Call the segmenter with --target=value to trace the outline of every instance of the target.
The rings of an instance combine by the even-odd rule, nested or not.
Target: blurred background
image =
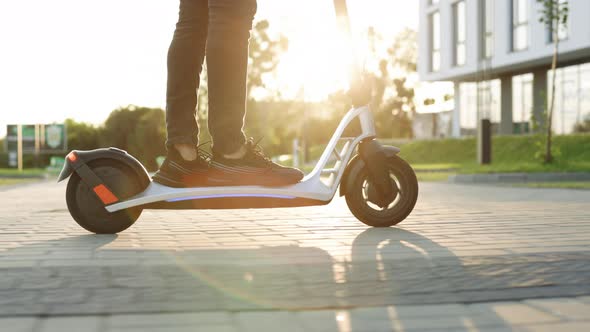
[[[552,82],[552,35],[538,20],[542,15],[542,1],[530,0],[428,0],[412,1],[348,0],[355,47],[359,54],[367,82],[373,87],[371,106],[375,114],[379,138],[404,147],[404,157],[413,163],[424,179],[445,179],[453,172],[552,171],[590,171],[590,142],[586,134],[590,129],[590,43],[585,20],[576,13],[557,31],[563,55],[557,69],[554,120],[550,127],[555,133],[553,162],[543,162],[539,152],[547,139],[542,122]],[[166,55],[177,18],[179,3],[165,0],[106,0],[99,2],[72,0],[0,2],[0,169],[18,167],[14,152],[20,124],[24,168],[58,168],[67,150],[114,146],[127,150],[143,162],[149,170],[155,170],[165,151],[165,119]],[[261,140],[266,153],[288,165],[296,153],[303,169],[314,163],[350,104],[347,94],[350,54],[337,27],[332,0],[258,1],[258,11],[251,36],[246,134]],[[201,125],[201,142],[209,141],[207,126],[207,91],[205,71],[199,94],[198,118]],[[588,1],[568,1],[572,13],[587,12]],[[481,143],[489,140],[493,149]]]

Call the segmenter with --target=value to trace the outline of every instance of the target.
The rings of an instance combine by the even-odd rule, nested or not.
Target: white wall
[[[535,0],[529,0],[529,46],[527,50],[515,52],[511,52],[512,19],[510,15],[511,11],[511,0],[495,0],[494,31],[494,55],[487,63],[481,60],[482,24],[480,6],[484,3],[479,0],[466,0],[467,24],[467,52],[466,65],[457,68],[453,64],[453,37],[452,4],[458,0],[440,0],[439,5],[429,6],[427,0],[420,0],[420,14],[419,55],[418,68],[421,79],[427,81],[456,80],[479,80],[486,79],[506,73],[521,72],[537,67],[549,65],[553,49],[553,44],[547,42],[546,26],[538,21],[541,5]],[[561,61],[574,61],[578,59],[590,59],[590,0],[569,0],[570,4],[569,29],[569,39],[560,42]],[[430,33],[428,21],[429,15],[438,9],[441,16],[441,70],[434,73],[430,71],[430,54],[429,45]],[[485,74],[491,77],[484,77],[483,68],[486,68]]]

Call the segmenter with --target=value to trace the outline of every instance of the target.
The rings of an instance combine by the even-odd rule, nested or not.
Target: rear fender
[[[347,192],[347,188],[351,185],[355,178],[359,176],[360,173],[366,165],[363,157],[359,153],[352,158],[344,172],[340,185],[340,189],[339,192],[340,196],[344,196]],[[392,146],[374,145],[373,143],[372,151],[367,151],[367,149],[363,150],[365,154],[370,153],[375,153],[379,151],[382,151],[386,159],[397,156],[401,151],[399,148]]]
[[[129,167],[137,174],[139,179],[147,186],[150,182],[150,178],[148,173],[141,163],[135,158],[126,152],[126,151],[115,148],[104,148],[88,151],[79,151],[75,150],[70,152],[67,156],[63,167],[58,178],[58,182],[61,182],[69,177],[83,166],[95,160],[106,159],[121,163]]]

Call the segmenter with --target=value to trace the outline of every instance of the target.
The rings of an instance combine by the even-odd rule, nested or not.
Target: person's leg
[[[208,127],[213,139],[213,149],[216,154],[232,154],[244,146],[245,140],[243,130],[246,107],[246,88],[248,57],[248,42],[253,19],[257,8],[256,0],[209,0],[209,29],[206,55],[207,53],[209,113]]]
[[[246,141],[243,131],[246,101],[248,54],[248,42],[256,9],[256,0],[209,0],[209,30],[207,46],[207,58],[209,98],[209,129],[213,139],[213,157],[208,178],[210,185],[285,185],[298,182],[303,178],[303,173],[296,169],[284,167],[273,163],[262,152],[255,142]]]
[[[153,177],[154,181],[167,186],[176,187],[182,187],[201,186],[206,184],[209,165],[205,157],[197,155],[198,133],[198,126],[196,118],[197,92],[200,81],[200,74],[205,54],[205,48],[208,29],[208,0],[180,0],[180,9],[179,18],[168,55],[168,73],[166,118],[168,135],[166,144],[168,152],[167,157],[157,173]]]
[[[168,138],[166,143],[168,150],[178,150],[185,160],[196,160],[196,148],[198,137],[198,126],[196,118],[197,94],[202,66],[204,60],[208,30],[208,0],[181,0],[179,18],[171,45],[168,54],[168,72],[166,118]]]

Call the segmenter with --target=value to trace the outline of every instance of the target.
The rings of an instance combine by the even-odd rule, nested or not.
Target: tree
[[[81,122],[77,122],[72,119],[66,119],[65,123],[67,128],[67,136],[68,148],[71,150],[90,150],[95,149],[100,147],[100,143],[101,129],[96,127],[91,124]]]
[[[415,91],[413,86],[406,78],[416,73],[417,64],[417,32],[411,29],[405,29],[395,37],[391,47],[387,51],[387,57],[378,61],[377,73],[368,73],[366,81],[372,85],[372,96],[371,107],[376,113],[376,123],[379,136],[388,137],[413,137],[412,120],[416,110],[414,102]],[[378,39],[373,29],[369,29],[370,49],[375,57],[379,56],[375,54],[376,48],[372,43]]]
[[[284,112],[278,108],[286,106],[277,102],[274,107],[268,103],[261,103],[260,99],[254,97],[256,91],[264,89],[265,94],[271,98],[279,96],[281,92],[275,91],[270,91],[267,87],[265,82],[266,76],[274,71],[277,67],[280,61],[280,55],[288,49],[288,40],[283,36],[274,37],[269,34],[269,21],[263,20],[256,23],[252,31],[249,46],[249,64],[247,80],[247,107],[248,111],[246,115],[245,128],[246,133],[250,136],[264,138],[265,145],[270,145],[271,151],[274,151],[287,140],[287,137],[292,137],[294,134],[288,131],[285,125],[289,123],[286,119],[289,112]]]
[[[282,35],[277,38],[271,37],[268,32],[270,26],[268,20],[263,20],[256,23],[252,31],[249,47],[249,65],[247,86],[248,90],[248,99],[252,98],[252,93],[256,88],[266,88],[264,80],[265,75],[275,70],[279,63],[280,55],[288,49],[288,39]]]
[[[164,110],[157,108],[151,108],[132,106],[127,106],[113,111],[109,116],[105,122],[101,137],[101,146],[113,146],[127,151],[139,159],[145,165],[148,170],[157,170],[156,157],[161,155],[165,155],[165,121]]]
[[[569,0],[537,0],[537,2],[542,4],[543,6],[539,13],[541,14],[539,21],[546,24],[550,31],[554,45],[551,70],[553,74],[552,76],[551,89],[551,97],[549,105],[549,108],[546,113],[546,140],[544,158],[544,163],[550,163],[553,161],[552,146],[552,121],[555,101],[556,79],[556,71],[558,60],[560,38],[559,33],[560,26],[567,26],[569,10]]]
[[[165,143],[166,139],[165,114],[161,109],[149,109],[140,117],[130,138],[129,145],[130,151],[137,151],[144,162],[144,166],[150,170],[156,170],[158,166],[155,159],[166,154],[166,150]]]
[[[274,71],[279,63],[280,55],[288,49],[288,40],[283,35],[275,38],[270,35],[268,30],[270,26],[268,21],[263,20],[256,23],[252,30],[249,45],[249,61],[247,81],[247,105],[248,111],[246,125],[246,131],[255,137],[266,136],[269,132],[265,129],[269,128],[267,115],[268,107],[257,107],[257,103],[253,97],[253,92],[262,88],[266,88],[265,80],[265,76]],[[200,130],[199,139],[202,142],[210,141],[211,137],[207,129],[208,106],[207,69],[205,65],[201,77],[201,81],[198,96],[198,106],[197,113]],[[274,95],[280,94],[275,90]]]

